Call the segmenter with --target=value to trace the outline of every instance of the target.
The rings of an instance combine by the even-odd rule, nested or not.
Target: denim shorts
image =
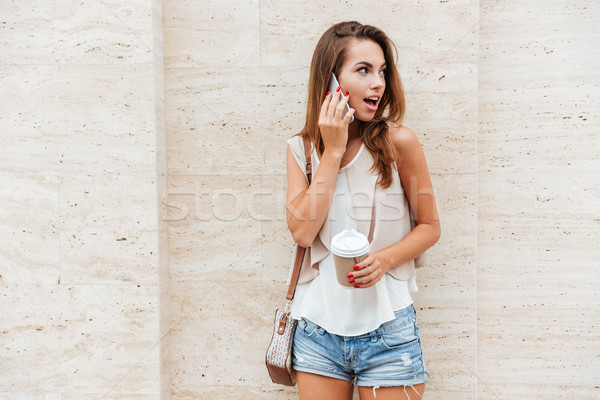
[[[293,351],[293,366],[295,370],[341,379],[362,386],[409,386],[423,383],[429,380],[429,373],[425,368],[415,310],[412,304],[406,308],[395,313],[395,319],[384,323],[378,328],[368,333],[357,336],[342,336],[328,333],[325,329],[304,318],[299,320],[294,338]]]

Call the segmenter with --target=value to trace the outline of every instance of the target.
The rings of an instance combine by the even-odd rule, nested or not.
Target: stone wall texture
[[[419,292],[414,295],[426,363],[431,374],[424,400],[598,399],[600,390],[600,92],[600,5],[593,1],[531,0],[384,1],[195,0],[4,1],[0,5],[0,135],[0,239],[0,400],[150,399],[175,400],[210,399],[298,399],[297,389],[272,385],[263,363],[275,308],[283,306],[293,242],[285,221],[285,141],[303,127],[309,64],[317,39],[334,22],[353,19],[382,28],[396,44],[407,104],[406,124],[417,133],[426,154],[438,201],[443,233],[439,242],[429,250],[429,266],[418,271]]]

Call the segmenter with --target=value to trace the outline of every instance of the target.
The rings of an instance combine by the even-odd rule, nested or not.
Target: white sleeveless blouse
[[[345,336],[356,336],[375,330],[383,323],[394,319],[394,311],[402,309],[413,303],[409,290],[409,281],[395,279],[389,274],[385,274],[377,284],[369,288],[344,287],[337,282],[333,256],[331,252],[319,264],[319,274],[308,283],[298,284],[291,308],[291,317],[298,320],[304,317],[334,334]],[[364,143],[352,161],[339,171],[332,202],[329,211],[328,218],[331,228],[330,232],[331,238],[345,229],[357,229],[351,200],[346,171],[360,156],[364,149]],[[317,152],[314,150],[312,158],[319,164]]]

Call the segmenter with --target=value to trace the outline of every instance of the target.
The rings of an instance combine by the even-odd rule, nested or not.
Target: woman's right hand
[[[328,92],[322,105],[318,123],[325,151],[333,151],[341,155],[345,152],[348,138],[348,126],[355,111],[355,108],[350,108],[343,119],[341,117],[349,99],[349,94],[343,95],[339,86],[337,91],[333,93]],[[337,103],[341,96],[341,102]]]
[[[318,123],[324,147],[324,152],[317,169],[313,174],[312,185],[308,185],[303,169],[298,165],[289,147],[287,153],[287,169],[288,185],[286,201],[286,213],[288,226],[296,243],[303,247],[310,247],[318,234],[328,214],[332,199],[342,157],[345,152],[348,138],[348,126],[355,109],[350,109],[342,120],[341,116],[350,96],[345,96],[339,91],[334,93],[328,93],[322,105]],[[336,104],[342,96],[341,102]]]

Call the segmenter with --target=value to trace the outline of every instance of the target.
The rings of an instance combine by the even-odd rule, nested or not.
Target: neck
[[[353,139],[358,138],[360,138],[360,125],[363,123],[355,118],[353,122],[349,124],[348,129],[348,142]]]

